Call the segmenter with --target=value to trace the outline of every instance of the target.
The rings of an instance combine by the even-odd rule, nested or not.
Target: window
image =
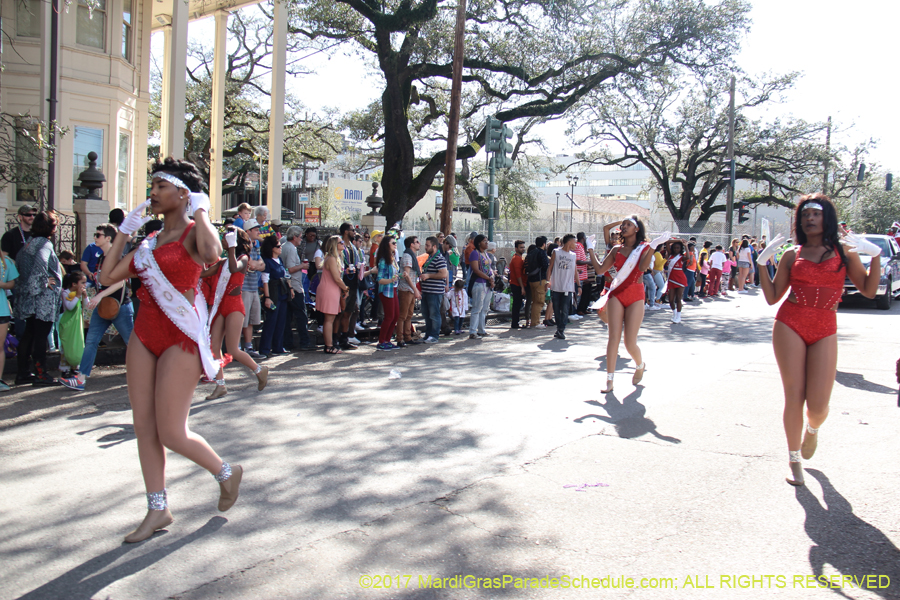
[[[30,117],[16,117],[16,127],[15,150],[17,175],[16,194],[16,201],[32,204],[37,203],[37,192],[43,180],[43,175],[41,171],[41,152],[37,144],[38,134],[37,121]]]
[[[131,54],[132,24],[132,0],[124,0],[123,9],[122,43],[122,57],[131,63],[132,58]]]
[[[40,4],[38,0],[16,0],[16,27],[17,35],[21,37],[41,37],[40,24],[40,14],[39,10]]]
[[[130,189],[128,176],[129,170],[129,159],[130,137],[128,134],[119,132],[119,139],[118,157],[117,168],[117,188],[116,207],[124,209],[128,206]]]
[[[77,14],[76,43],[104,50],[105,44],[106,0],[78,0]]]
[[[103,170],[103,151],[104,131],[101,129],[79,126],[75,126],[74,139],[73,165],[74,175],[73,185],[76,196],[83,197],[86,193],[84,189],[80,187],[80,181],[77,177],[89,167],[88,154],[92,151],[96,153],[98,157],[96,166],[98,170]]]
[[[323,181],[323,172],[319,171],[318,174],[318,179],[319,181]]]

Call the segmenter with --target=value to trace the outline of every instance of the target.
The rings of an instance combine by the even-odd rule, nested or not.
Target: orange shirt
[[[511,260],[509,266],[510,275],[509,276],[509,281],[511,285],[516,285],[522,288],[527,288],[527,279],[525,273],[525,267],[524,260],[521,255],[516,254]]]

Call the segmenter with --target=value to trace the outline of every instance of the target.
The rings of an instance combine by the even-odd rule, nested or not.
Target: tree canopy
[[[587,95],[624,75],[634,79],[653,78],[657,70],[673,63],[689,69],[704,69],[730,60],[748,26],[749,5],[744,0],[723,0],[711,6],[700,0],[503,0],[475,0],[468,3],[462,117],[480,123],[488,113],[507,123],[530,118],[559,118],[585,99]],[[440,138],[426,128],[446,131],[446,85],[452,77],[452,45],[456,4],[441,0],[296,0],[291,6],[290,33],[324,46],[334,40],[346,41],[375,64],[383,79],[382,101],[348,121],[356,143],[380,154],[384,168],[382,213],[391,221],[401,219],[425,194],[444,165],[444,151],[417,141]],[[484,144],[484,130],[483,126],[458,152],[458,160],[471,159]]]

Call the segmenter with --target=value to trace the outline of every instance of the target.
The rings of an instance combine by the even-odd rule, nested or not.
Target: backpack
[[[541,270],[541,263],[535,259],[537,258],[536,252],[543,252],[541,249],[537,248],[526,256],[525,263],[526,279],[536,275],[539,275]]]

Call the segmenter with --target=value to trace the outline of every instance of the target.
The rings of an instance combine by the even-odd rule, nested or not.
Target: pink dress
[[[334,315],[340,314],[340,303],[341,289],[335,281],[330,271],[323,265],[320,280],[316,293],[316,310],[323,314]]]

